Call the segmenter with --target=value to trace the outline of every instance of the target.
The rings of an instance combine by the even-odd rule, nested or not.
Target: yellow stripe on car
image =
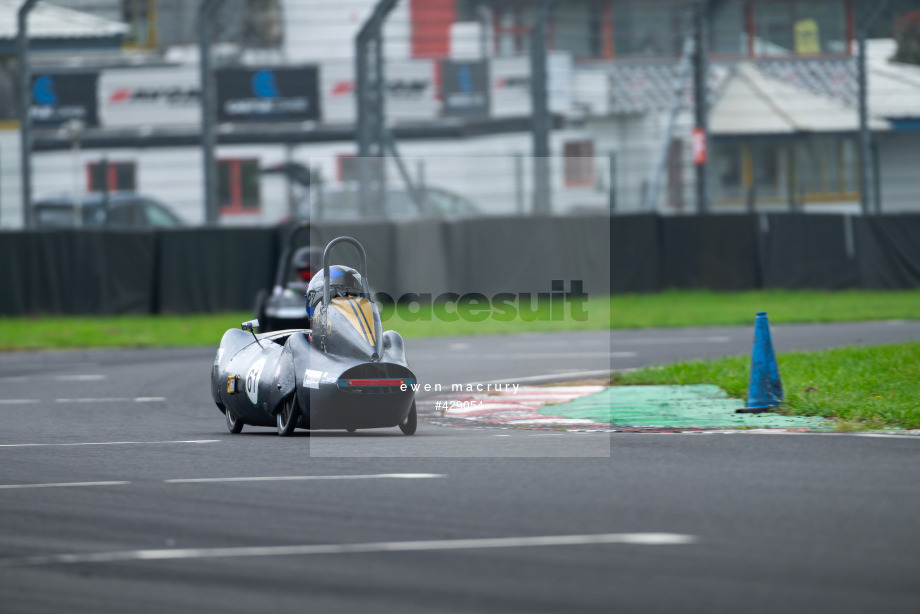
[[[371,346],[375,346],[375,331],[371,324],[373,321],[373,308],[372,303],[368,300],[363,298],[345,297],[332,298],[331,304],[340,311],[345,318],[353,327],[361,332],[365,339]]]

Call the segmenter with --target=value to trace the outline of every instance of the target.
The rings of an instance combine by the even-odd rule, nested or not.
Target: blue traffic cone
[[[767,314],[761,311],[755,318],[755,332],[753,346],[747,405],[744,409],[736,410],[736,413],[762,413],[767,412],[772,408],[780,406],[784,400],[784,393],[772,342]]]

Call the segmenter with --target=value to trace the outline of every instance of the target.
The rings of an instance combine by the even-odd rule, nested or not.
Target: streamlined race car
[[[269,290],[260,290],[255,299],[255,317],[260,322],[259,329],[262,333],[290,329],[304,329],[310,326],[308,315],[304,307],[305,292],[317,268],[321,266],[323,253],[321,249],[309,246],[297,248],[298,240],[302,235],[309,233],[309,224],[303,222],[291,230],[287,243],[280,256],[275,273],[274,286]]]
[[[370,301],[365,249],[351,237],[339,237],[328,244],[322,257],[323,271],[314,275],[306,293],[306,310],[312,318],[313,329],[291,329],[256,335],[257,320],[243,323],[240,330],[230,329],[223,335],[211,373],[211,394],[219,409],[225,414],[227,426],[231,433],[240,433],[245,425],[276,426],[280,436],[289,436],[297,429],[344,429],[352,432],[358,429],[397,427],[406,435],[414,434],[417,427],[417,413],[413,387],[418,383],[407,362],[402,337],[395,331],[383,331],[377,306]],[[360,272],[345,266],[329,266],[331,248],[342,243],[352,244],[359,252]]]

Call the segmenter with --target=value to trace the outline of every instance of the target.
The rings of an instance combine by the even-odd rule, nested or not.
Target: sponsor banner
[[[184,66],[108,70],[102,72],[99,83],[100,122],[107,127],[169,126],[188,125],[199,125],[201,118],[201,93],[199,72],[196,67]]]
[[[71,120],[78,120],[88,127],[98,125],[97,102],[97,84],[99,77],[99,72],[56,74],[41,73],[32,75],[30,117],[33,125],[37,127],[50,127],[59,126]]]
[[[444,60],[441,63],[441,76],[440,89],[442,104],[442,116],[482,117],[490,114],[490,95],[488,63],[484,61],[466,61]]]
[[[438,99],[434,76],[435,62],[431,60],[388,61],[385,66],[386,89],[386,118],[398,120],[433,119],[438,117],[441,105]],[[355,84],[354,66],[352,62],[332,62],[323,65],[321,78],[324,115],[325,121],[338,122],[354,122],[356,117]]]
[[[221,69],[216,72],[217,94],[218,103],[217,118],[218,122],[251,122],[316,121],[320,119],[319,68],[314,65],[288,68],[243,68]]]

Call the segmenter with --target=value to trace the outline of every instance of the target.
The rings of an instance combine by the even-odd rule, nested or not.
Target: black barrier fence
[[[553,279],[584,279],[587,293],[598,287],[613,293],[652,292],[668,288],[742,290],[762,288],[815,289],[871,288],[899,289],[920,287],[920,215],[890,215],[875,217],[789,214],[664,217],[649,214],[625,216],[576,216],[561,218],[485,218],[328,224],[311,228],[311,243],[320,245],[339,235],[351,235],[363,243],[369,255],[369,275],[374,289],[397,297],[409,292],[495,293],[529,291]],[[40,231],[0,233],[0,261],[4,282],[0,297],[0,315],[69,314],[188,313],[252,309],[256,292],[271,286],[280,249],[288,234],[284,228],[211,229],[140,231]],[[342,250],[333,261],[354,264],[351,252]]]
[[[253,308],[255,295],[259,290],[272,286],[273,272],[278,254],[278,233],[276,229],[252,228],[248,229],[187,229],[158,233],[159,245],[155,279],[155,297],[157,301],[157,312],[170,313],[211,312]]]
[[[830,289],[861,287],[858,267],[855,228],[864,226],[868,219],[836,216],[803,216],[791,214],[763,217],[760,223],[762,286],[766,288],[823,288]],[[859,258],[869,257],[860,248]],[[869,247],[864,241],[860,247],[865,249]]]
[[[0,260],[4,281],[0,296],[0,315],[21,315],[47,313],[56,314],[91,314],[148,313],[156,311],[158,243],[162,238],[152,233],[97,231],[76,232],[68,231],[0,233]]]
[[[660,278],[663,288],[704,288],[716,290],[744,290],[758,287],[757,262],[757,238],[752,220],[749,216],[722,215],[713,216],[667,217],[659,219]]]

